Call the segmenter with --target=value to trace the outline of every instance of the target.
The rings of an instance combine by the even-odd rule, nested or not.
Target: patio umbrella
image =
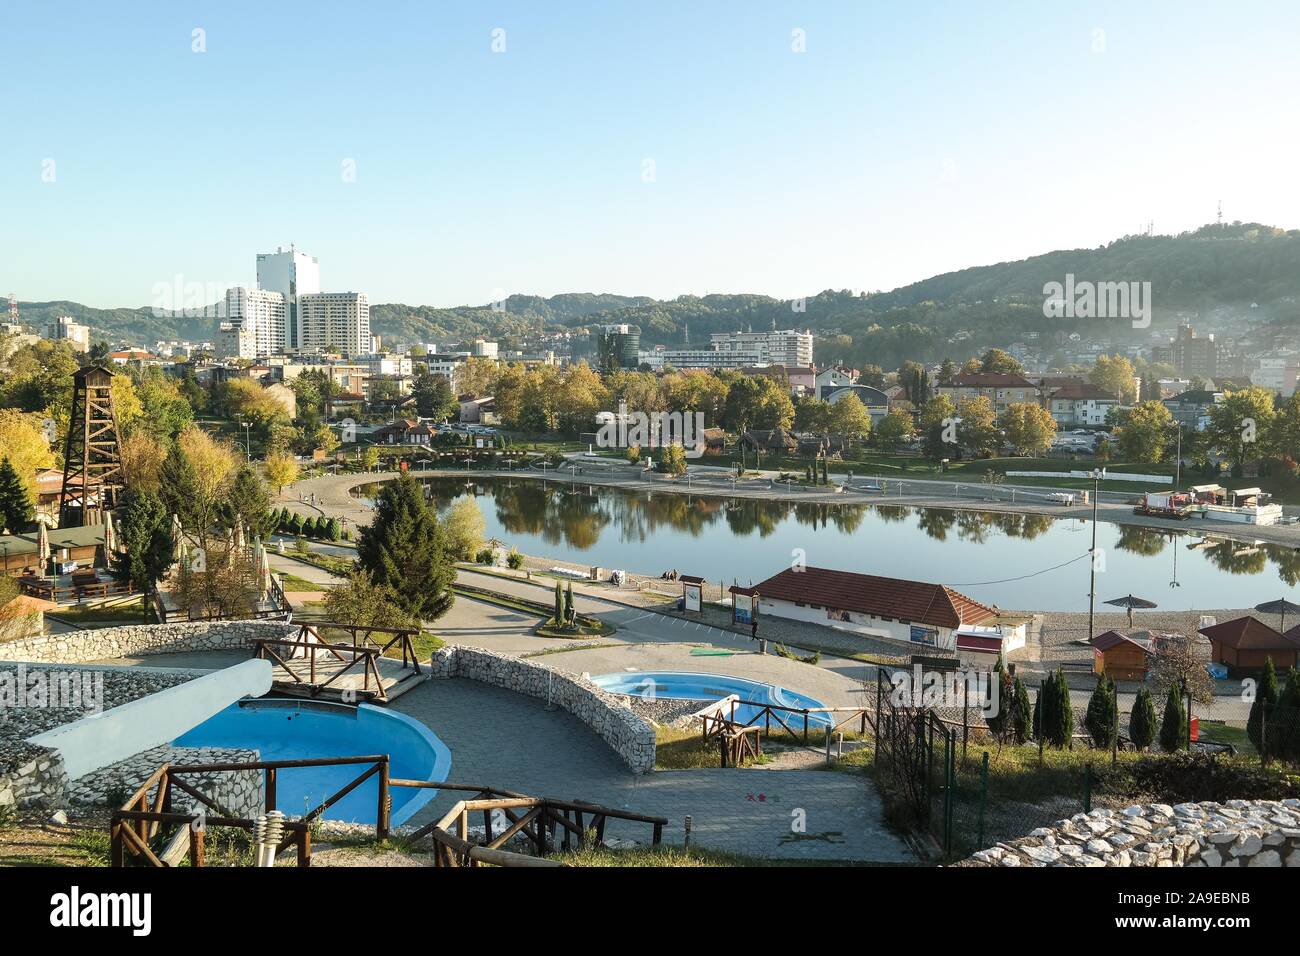
[[[115,531],[111,512],[105,509],[104,514],[104,545],[106,558],[116,551],[116,546]]]
[[[1133,628],[1133,609],[1152,609],[1158,606],[1155,602],[1134,596],[1130,594],[1124,597],[1106,601],[1105,604],[1125,608],[1127,612],[1129,629]]]
[[[51,553],[48,531],[47,525],[42,521],[38,523],[38,556],[41,563],[42,575],[47,571]]]
[[[1262,613],[1280,615],[1279,631],[1285,632],[1285,617],[1286,613],[1300,614],[1300,604],[1283,599],[1265,602],[1255,606],[1255,610]]]

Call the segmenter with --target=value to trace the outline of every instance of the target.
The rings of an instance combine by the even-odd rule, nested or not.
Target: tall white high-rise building
[[[740,332],[718,333],[711,335],[711,343],[714,350],[734,357],[739,364],[765,364],[791,366],[807,366],[813,363],[814,335],[809,331],[787,330],[774,330],[766,332]]]
[[[320,293],[320,271],[318,259],[301,252],[291,245],[289,251],[279,247],[275,253],[258,254],[256,258],[257,287],[262,290],[277,292],[284,297],[286,312],[285,337],[276,350],[303,348],[302,339],[302,325],[300,320],[299,297],[304,294]]]
[[[298,295],[299,319],[299,349],[305,351],[340,351],[352,357],[371,354],[372,344],[368,298],[364,293],[318,293]]]
[[[226,290],[225,313],[227,321],[220,325],[222,350],[228,357],[255,358],[276,354],[284,349],[287,335],[287,303],[284,295],[277,291],[237,287]]]

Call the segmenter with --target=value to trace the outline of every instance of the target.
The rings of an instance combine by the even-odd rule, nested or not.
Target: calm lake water
[[[529,554],[656,575],[670,569],[728,583],[756,583],[788,566],[801,548],[809,565],[947,584],[980,601],[1011,609],[1087,611],[1091,523],[1072,519],[866,504],[826,505],[649,493],[579,484],[571,486],[526,479],[450,478],[424,479],[438,507],[472,493],[485,517],[486,534]],[[1100,602],[1132,593],[1169,610],[1240,608],[1283,597],[1300,602],[1300,552],[1268,544],[1252,551],[1249,545],[1227,541],[1199,548],[1197,535],[1151,531],[1100,522],[1097,535],[1105,566],[1097,575],[1098,610],[1113,610]],[[379,488],[373,484],[356,489],[357,497],[372,498]]]

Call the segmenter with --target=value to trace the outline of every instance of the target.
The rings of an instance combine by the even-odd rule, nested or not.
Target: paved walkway
[[[811,861],[840,860],[885,863],[916,862],[903,840],[885,828],[879,799],[867,777],[846,772],[766,769],[665,771],[644,775],[632,775],[597,735],[574,717],[562,711],[548,711],[543,702],[468,680],[428,681],[394,702],[390,707],[425,722],[452,750],[451,782],[500,787],[534,795],[583,800],[668,818],[664,842],[681,844],[685,815],[693,817],[693,842],[710,848],[759,856]],[[439,818],[458,798],[443,792],[410,821],[419,825]],[[648,842],[649,827],[610,821],[608,835]],[[791,823],[806,821],[805,833],[796,833]]]

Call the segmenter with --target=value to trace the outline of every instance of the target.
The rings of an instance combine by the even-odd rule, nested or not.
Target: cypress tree
[[[1044,693],[1044,689],[1041,685],[1035,696],[1032,714],[1032,730],[1034,739],[1040,739],[1042,732],[1042,706]]]
[[[1168,752],[1175,752],[1186,747],[1187,733],[1187,717],[1178,686],[1170,686],[1160,728],[1159,738],[1162,749]]]
[[[35,519],[34,510],[20,477],[7,456],[0,464],[0,524],[12,534],[28,531],[33,527]]]
[[[1270,720],[1270,727],[1277,726],[1276,721],[1279,692],[1276,670],[1271,656],[1267,658],[1263,673],[1256,689],[1255,698],[1250,708],[1247,726],[1247,734],[1252,744],[1262,756],[1267,746],[1269,753],[1276,752],[1276,742],[1270,732],[1267,740],[1264,733],[1263,718],[1266,709]]]
[[[1016,676],[1013,686],[1014,703],[1012,714],[1012,733],[1017,744],[1023,744],[1029,739],[1033,722],[1029,697],[1026,686],[1020,678]]]
[[[1051,704],[1044,722],[1045,731],[1048,742],[1059,748],[1067,747],[1070,743],[1073,733],[1073,716],[1069,693],[1068,682],[1063,670],[1058,669],[1051,685]]]
[[[166,573],[172,562],[171,516],[156,493],[129,487],[123,495],[118,524],[119,541],[124,550],[113,555],[111,571],[118,580],[127,581],[142,591],[147,598],[153,591],[157,581]]]
[[[454,563],[446,553],[445,536],[436,514],[426,501],[420,484],[408,473],[393,482],[386,483],[376,498],[372,522],[360,530],[357,545],[359,565],[370,572],[374,584],[391,588],[401,609],[422,621],[432,621],[443,615],[453,604]]]
[[[1300,678],[1300,673],[1293,667],[1288,670],[1286,683],[1279,697],[1278,704],[1278,719],[1275,723],[1271,718],[1269,724],[1269,751],[1291,761],[1300,760]],[[1276,747],[1271,741],[1275,736],[1277,740]]]
[[[998,708],[996,712],[986,717],[986,722],[995,739],[1002,741],[1011,724],[1010,717],[1013,700],[1010,678],[1005,669],[1003,656],[1000,651],[998,658],[993,669],[992,680],[997,683],[998,691]]]
[[[1155,738],[1156,730],[1156,716],[1150,690],[1144,685],[1139,688],[1130,712],[1129,735],[1134,746],[1139,750],[1144,750],[1149,747]]]
[[[340,528],[338,520],[332,517],[327,521],[326,537],[331,541],[340,541]]]
[[[576,621],[576,613],[571,582],[566,582],[566,588],[565,601],[566,621],[572,620]]]
[[[1113,680],[1103,675],[1097,682],[1087,708],[1084,724],[1095,746],[1099,748],[1110,746],[1117,732],[1118,717],[1115,707],[1115,686]]]
[[[564,597],[560,581],[558,579],[555,584],[555,593],[554,597],[555,607],[554,620],[557,627],[562,625],[564,620]]]

